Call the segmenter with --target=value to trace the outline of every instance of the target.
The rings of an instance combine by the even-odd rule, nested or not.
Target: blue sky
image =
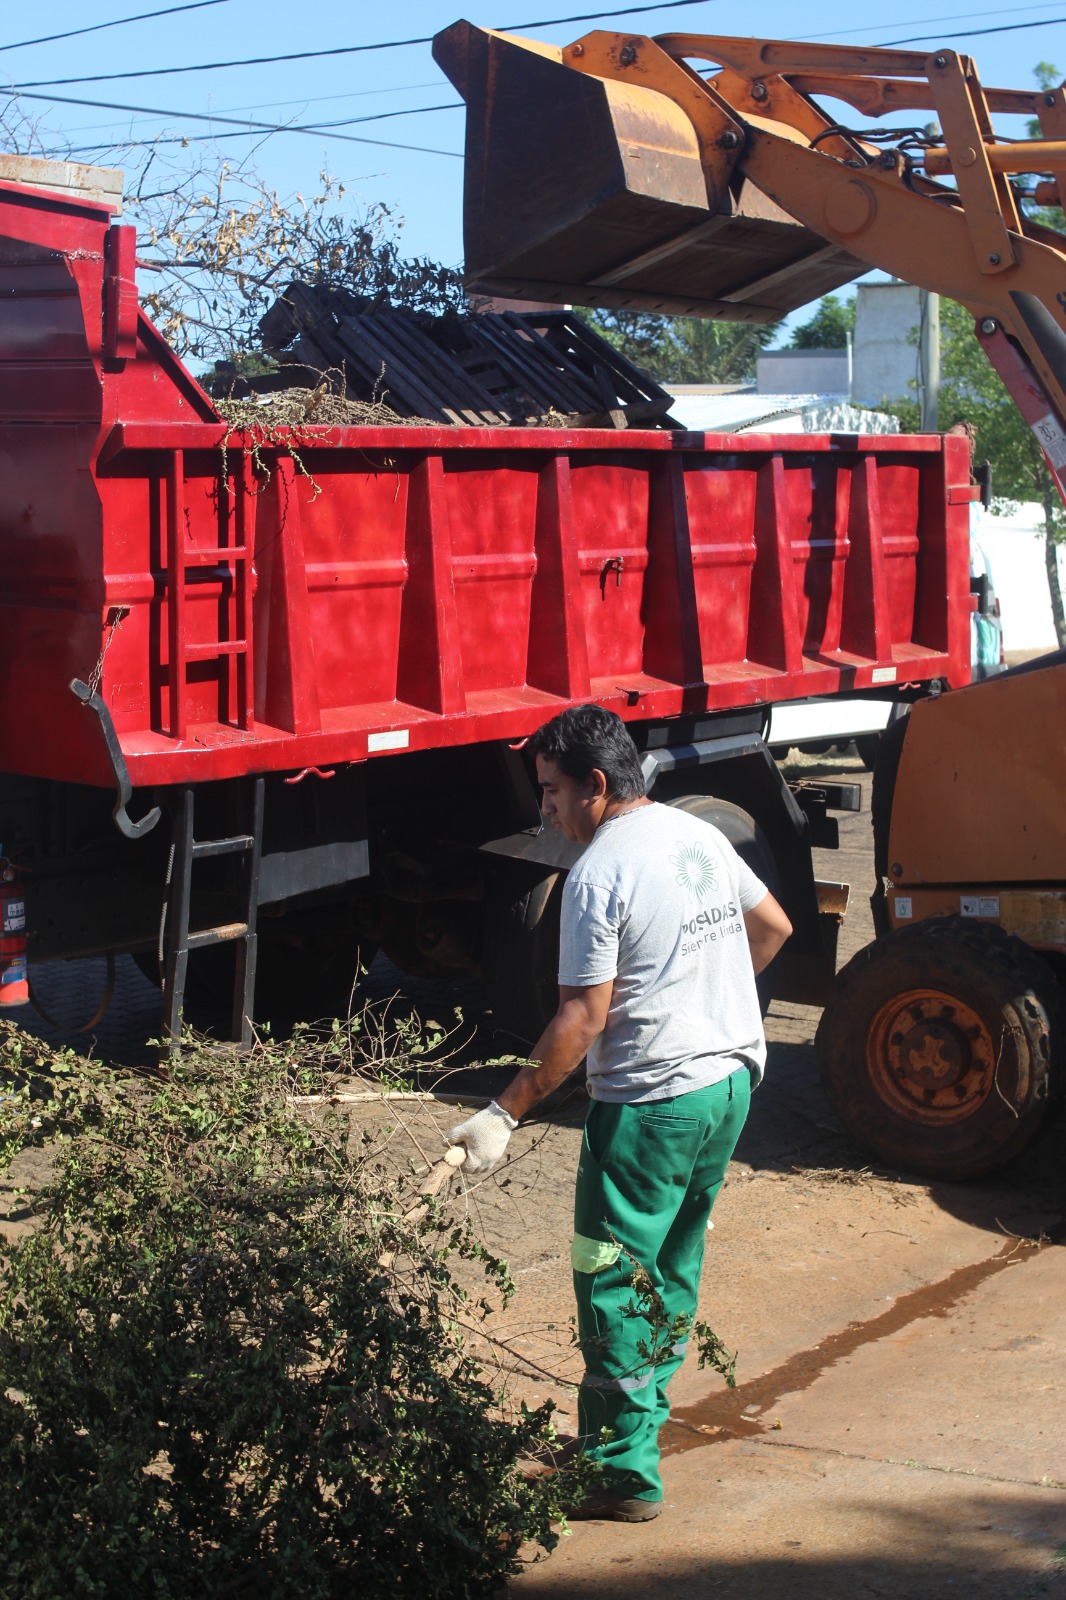
[[[289,0],[212,0],[196,9],[49,42],[23,45],[24,41],[160,9],[176,0],[52,0],[42,8],[7,6],[0,27],[0,88],[27,85],[23,107],[92,160],[95,147],[110,140],[214,133],[220,150],[236,157],[253,149],[261,175],[282,193],[313,189],[318,172],[327,165],[356,201],[385,201],[404,217],[404,249],[456,264],[461,258],[463,112],[455,107],[457,97],[432,60],[428,43],[328,57],[155,75],[160,69],[373,44],[429,36],[460,16],[460,0],[408,0],[377,6],[320,0],[302,7]],[[988,0],[925,0],[905,0],[864,11],[844,0],[803,7],[781,0],[755,0],[743,11],[744,30],[764,37],[805,38],[860,45],[892,43],[920,35],[974,55],[985,84],[1030,88],[1034,63],[1044,60],[1066,67],[1066,0],[994,10]],[[737,12],[718,0],[645,12],[617,10],[617,26],[641,32],[737,31]],[[508,0],[501,14],[465,0],[471,20],[499,27],[608,9],[600,0]],[[188,120],[179,113],[312,125],[346,122],[332,131],[244,136],[220,123]],[[533,36],[563,44],[610,20],[537,28]],[[31,94],[113,102],[147,112],[108,109],[27,98]],[[55,83],[113,73],[137,73],[116,81]],[[421,149],[399,149],[352,140],[374,139]],[[1008,24],[1017,31],[979,34]]]

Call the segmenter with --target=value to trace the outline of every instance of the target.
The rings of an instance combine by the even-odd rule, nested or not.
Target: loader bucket
[[[809,231],[738,174],[712,205],[695,129],[683,109],[661,92],[584,73],[564,64],[561,48],[484,30],[461,20],[435,37],[433,56],[467,103],[464,227],[467,288],[492,295],[769,323],[868,270],[867,266]]]

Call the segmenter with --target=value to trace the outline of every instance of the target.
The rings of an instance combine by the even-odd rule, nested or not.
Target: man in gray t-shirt
[[[586,850],[566,881],[562,907],[559,1009],[522,1069],[499,1099],[451,1131],[449,1141],[466,1145],[468,1170],[487,1170],[501,1159],[516,1122],[587,1058],[591,1097],[577,1179],[572,1263],[586,1371],[579,1394],[579,1428],[584,1449],[603,1465],[603,1487],[571,1514],[645,1522],[662,1508],[657,1433],[670,1412],[665,1388],[684,1357],[685,1338],[649,1358],[650,1327],[634,1314],[633,1270],[640,1266],[674,1330],[694,1320],[708,1216],[745,1119],[751,1085],[762,1077],[765,1045],[755,980],[792,932],[782,908],[719,831],[687,813],[646,799],[637,752],[620,718],[595,705],[562,712],[533,739],[545,817]]]
[[[768,891],[718,830],[681,810],[648,802],[604,820],[565,884],[561,920],[560,985],[583,988],[611,981],[613,989],[605,1027],[588,1052],[589,1091],[594,1099],[630,1103],[656,1101],[716,1083],[744,1064],[758,1080],[765,1062],[765,1041],[744,917],[761,903]]]

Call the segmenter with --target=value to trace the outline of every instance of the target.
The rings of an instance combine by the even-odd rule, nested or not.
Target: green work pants
[[[646,1318],[632,1314],[634,1262],[645,1269],[670,1318],[695,1316],[708,1217],[746,1118],[750,1095],[750,1073],[743,1067],[718,1084],[669,1099],[627,1104],[593,1101],[586,1120],[575,1198],[575,1234],[572,1250],[579,1333],[586,1371],[579,1393],[579,1430],[588,1453],[604,1463],[604,1487],[649,1500],[662,1499],[657,1436],[669,1413],[666,1385],[685,1357],[686,1338],[675,1345],[665,1363],[651,1365],[639,1349],[652,1343]],[[605,1427],[612,1436],[604,1445],[597,1441]]]

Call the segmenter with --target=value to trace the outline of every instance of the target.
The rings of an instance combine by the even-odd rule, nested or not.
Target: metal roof
[[[723,432],[759,431],[898,432],[897,420],[885,413],[852,406],[846,394],[766,394],[752,390],[732,393],[710,392],[678,392],[668,385],[668,390],[675,395],[670,412],[688,431]]]

